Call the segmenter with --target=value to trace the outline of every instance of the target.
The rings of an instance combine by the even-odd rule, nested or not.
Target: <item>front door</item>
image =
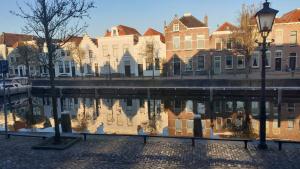
[[[275,71],[282,71],[282,58],[275,58]]]
[[[131,75],[130,65],[130,61],[125,61],[125,75],[126,77],[130,77]]]
[[[141,77],[143,76],[143,64],[138,64],[138,76]]]
[[[176,76],[177,75],[181,75],[181,70],[180,59],[178,58],[174,58],[173,63],[174,75]]]
[[[221,72],[221,57],[219,56],[215,56],[214,59],[214,74],[220,74]]]
[[[95,73],[96,77],[99,77],[99,68],[98,63],[95,63]]]
[[[71,69],[72,73],[72,77],[75,77],[76,75],[76,70],[74,62],[72,60],[71,64],[72,68],[71,67],[72,71]]]

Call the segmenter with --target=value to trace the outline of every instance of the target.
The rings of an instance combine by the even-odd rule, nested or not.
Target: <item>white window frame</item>
[[[253,52],[253,53],[251,61],[251,67],[254,68],[259,68],[260,66],[260,52],[258,51],[257,51]],[[254,64],[254,56],[257,56],[257,66],[252,65]]]
[[[185,70],[186,72],[190,72],[193,71],[193,58],[191,57],[189,58],[187,58],[185,65]],[[192,67],[189,69],[188,68],[188,64],[189,65]],[[191,61],[191,65],[190,65],[190,61]]]
[[[275,44],[279,46],[283,45],[284,38],[283,35],[283,30],[281,29],[277,29],[279,30],[275,30]]]
[[[185,50],[192,50],[192,36],[190,35],[186,35],[188,36],[185,36],[184,44]],[[188,43],[189,45],[190,46],[187,45]]]
[[[215,41],[215,49],[219,51],[221,51],[223,49],[222,38],[216,38]],[[221,46],[220,45],[220,49],[217,49],[217,42],[220,42]]]
[[[283,52],[282,50],[277,50],[275,51],[274,62],[274,69],[276,72],[276,59],[279,58],[281,59],[281,70],[280,71],[284,70],[283,69],[283,62],[282,58]],[[277,56],[277,53],[281,53],[280,57]]]
[[[173,36],[173,50],[179,50],[180,48],[180,36]],[[178,48],[175,44],[177,43],[175,43],[177,39],[178,43]]]
[[[237,69],[245,69],[245,56],[243,55],[237,55]],[[242,67],[240,67],[238,61],[239,63],[239,57],[243,57],[243,63]]]
[[[295,57],[296,58],[295,63],[296,61],[295,65],[295,69],[297,69],[298,65],[298,62],[297,64],[298,57],[296,52],[292,52],[292,53],[296,53],[296,56],[291,56],[291,53],[289,53],[288,60],[288,65],[290,69],[290,59],[291,57]]]
[[[179,23],[174,23],[173,26],[173,32],[178,32],[179,30]]]
[[[197,35],[197,49],[205,49],[205,35]],[[199,41],[201,41],[202,41],[203,45],[203,47],[198,46],[202,43],[199,43]]]
[[[197,57],[196,55],[197,61],[197,67],[196,71],[201,71],[205,70],[205,56],[203,55],[198,55]],[[198,65],[199,61],[199,57],[203,57],[203,68],[201,69],[199,69],[199,63]]]
[[[225,69],[229,69],[227,70],[232,69],[233,69],[233,56],[231,55],[226,55],[225,58]],[[231,57],[231,63],[230,68],[227,64],[227,57]]]
[[[288,129],[294,129],[295,127],[295,120],[291,119],[288,119],[288,127],[287,125]],[[291,125],[292,123],[292,127]]]
[[[293,30],[291,31],[290,32],[290,37],[289,35],[290,41],[290,46],[296,46],[298,42],[298,37],[297,37],[298,35],[298,31]],[[296,41],[294,44],[292,41],[292,32],[296,32],[296,37],[295,35],[296,39]]]

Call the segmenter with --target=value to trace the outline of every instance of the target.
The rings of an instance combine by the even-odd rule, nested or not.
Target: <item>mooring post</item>
[[[212,129],[214,125],[213,124],[213,112],[214,108],[213,101],[213,93],[214,95],[213,90],[214,89],[210,88],[210,94],[209,101],[210,113],[211,127]]]
[[[278,89],[278,95],[277,102],[277,106],[278,118],[277,116],[278,120],[278,128],[280,128],[281,124],[281,114],[282,100],[282,89]]]

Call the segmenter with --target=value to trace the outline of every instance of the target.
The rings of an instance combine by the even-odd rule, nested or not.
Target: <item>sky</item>
[[[204,17],[207,14],[210,30],[212,31],[216,29],[218,24],[219,26],[226,21],[233,23],[237,23],[237,17],[243,3],[244,4],[261,4],[265,0],[94,0],[96,7],[90,11],[90,19],[86,19],[85,21],[89,26],[86,32],[93,37],[98,37],[103,35],[106,30],[113,26],[121,24],[136,28],[142,35],[149,27],[151,27],[163,33],[164,22],[170,23],[170,22],[176,14],[181,17],[184,13],[190,13],[202,21]],[[0,32],[22,33],[22,29],[24,26],[22,19],[13,15],[8,11],[18,11],[16,3],[22,4],[23,1],[34,1],[32,0],[1,0],[0,9]],[[300,7],[300,0],[270,0],[272,8],[279,9],[279,16],[287,12]]]

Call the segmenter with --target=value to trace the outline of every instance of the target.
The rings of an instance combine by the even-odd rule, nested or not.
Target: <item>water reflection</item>
[[[182,99],[168,99],[122,98],[89,98],[78,97],[74,98],[58,98],[58,105],[59,116],[70,116],[71,132],[86,132],[104,134],[129,134],[140,135],[144,134],[151,135],[178,136],[191,136],[217,138],[225,137],[242,138],[257,138],[259,131],[259,103],[256,99],[224,98],[210,101],[205,98],[200,97],[196,100]],[[54,121],[52,117],[51,104],[51,99],[47,97],[33,97],[33,114],[28,114],[28,99],[25,97],[19,97],[11,100],[9,108],[8,123],[10,131],[53,131]],[[276,99],[269,98],[266,105],[267,109],[267,117],[266,130],[268,138],[274,138],[300,140],[300,99],[292,99],[286,100],[278,107]],[[4,129],[4,120],[3,109],[1,106],[0,123],[0,130]],[[65,131],[65,118],[61,118],[61,130]]]

